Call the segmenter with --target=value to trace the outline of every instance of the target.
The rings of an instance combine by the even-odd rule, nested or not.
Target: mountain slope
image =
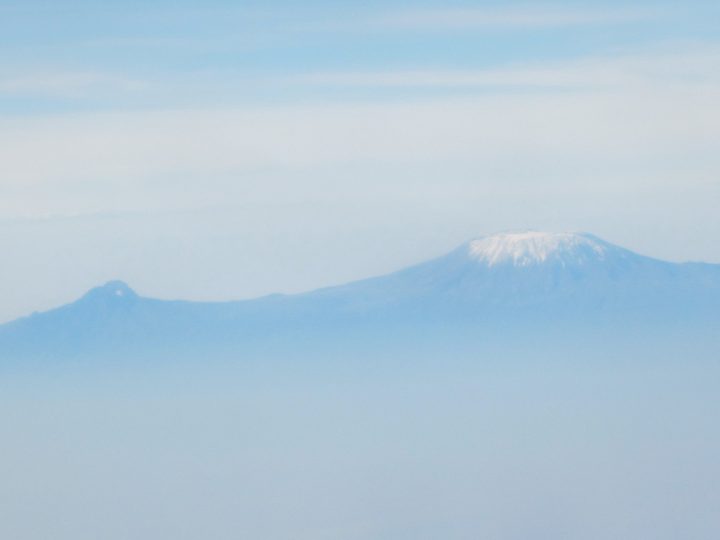
[[[720,265],[695,263],[675,264],[638,255],[588,234],[568,233],[555,234],[531,232],[488,236],[467,243],[443,257],[385,276],[310,293],[308,297],[332,297],[350,307],[358,306],[384,308],[401,305],[432,306],[443,311],[443,316],[476,314],[509,310],[518,312],[535,309],[547,312],[563,308],[589,310],[602,308],[621,309],[665,305],[670,308],[684,306],[714,308],[720,289]]]

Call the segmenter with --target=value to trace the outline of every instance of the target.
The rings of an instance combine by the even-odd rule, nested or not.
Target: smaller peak
[[[125,282],[118,280],[114,280],[108,282],[101,286],[92,289],[86,294],[84,298],[107,298],[111,299],[134,298],[138,297],[133,289]]]
[[[128,284],[122,281],[118,280],[111,280],[101,287],[101,289],[115,296],[120,296],[135,295],[136,293],[130,288]]]

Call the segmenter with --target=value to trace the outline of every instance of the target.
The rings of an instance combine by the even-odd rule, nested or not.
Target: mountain
[[[525,232],[492,235],[470,241],[447,255],[389,275],[306,294],[308,298],[332,297],[350,309],[359,307],[380,309],[416,305],[420,310],[430,306],[442,310],[442,316],[490,314],[510,310],[516,312],[541,311],[547,315],[557,309],[583,310],[644,308],[651,305],[677,308],[678,303],[712,308],[718,306],[711,299],[716,298],[720,289],[720,265],[694,263],[676,264],[645,257],[611,244],[589,234]]]
[[[507,339],[536,332],[601,329],[611,332],[643,329],[655,334],[671,327],[713,332],[720,320],[720,265],[697,263],[676,264],[642,256],[587,234],[530,232],[496,234],[474,239],[446,255],[391,274],[296,295],[276,295],[245,301],[214,303],[164,301],[140,297],[123,282],[115,281],[94,289],[74,303],[0,326],[0,357],[63,358],[69,356],[123,354],[206,354],[220,350],[235,354],[280,343],[292,343],[294,348],[309,343],[335,342],[339,344],[427,339],[442,334],[464,341],[494,338]]]

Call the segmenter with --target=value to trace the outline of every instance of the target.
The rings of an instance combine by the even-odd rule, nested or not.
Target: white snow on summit
[[[571,262],[582,263],[590,258],[597,259],[603,259],[608,249],[607,245],[592,236],[578,233],[552,233],[532,231],[513,233],[502,233],[479,238],[468,243],[468,254],[470,258],[491,266],[508,263],[517,266],[529,266],[555,260],[565,263]]]

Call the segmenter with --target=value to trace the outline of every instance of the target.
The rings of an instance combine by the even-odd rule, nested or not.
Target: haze
[[[720,428],[718,422],[720,327],[720,3],[715,0],[560,1],[320,0],[0,0],[0,484],[0,540],[717,540],[720,536]]]

